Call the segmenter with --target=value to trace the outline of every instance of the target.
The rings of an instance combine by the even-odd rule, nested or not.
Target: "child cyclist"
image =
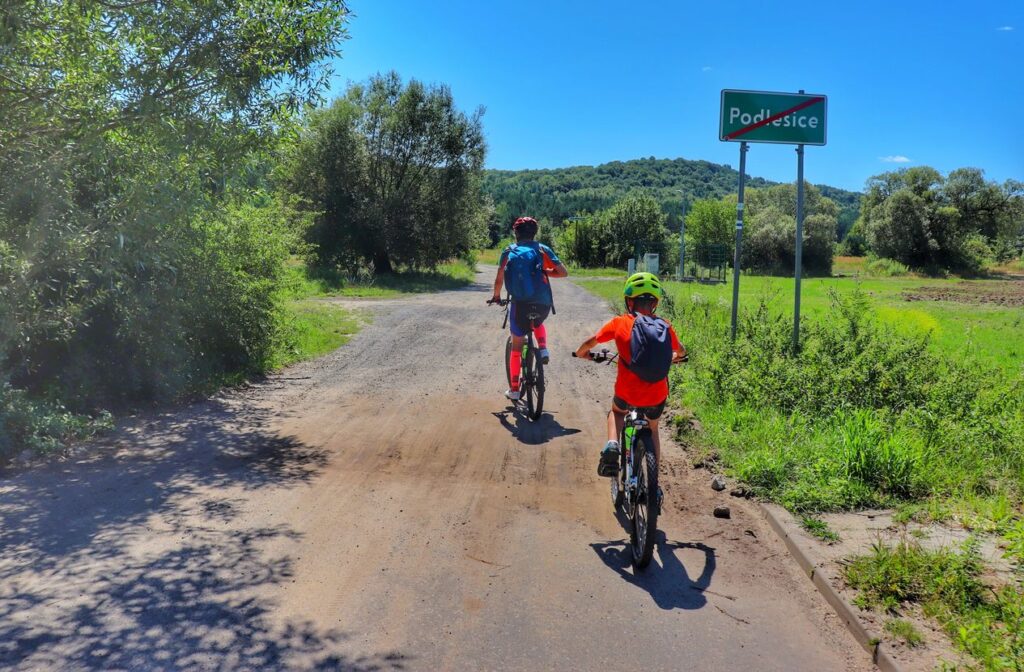
[[[520,217],[512,224],[516,242],[510,245],[502,252],[491,298],[488,303],[499,302],[502,288],[505,284],[511,297],[509,322],[512,339],[512,345],[509,365],[511,385],[505,396],[514,402],[520,398],[520,383],[522,351],[524,339],[531,326],[528,315],[533,314],[540,316],[533,321],[532,328],[537,340],[538,354],[543,363],[547,364],[550,356],[547,347],[547,332],[543,323],[551,309],[554,302],[548,277],[566,277],[569,273],[552,249],[534,240],[540,227],[533,217]]]
[[[601,454],[598,470],[600,476],[616,476],[620,454],[619,437],[623,427],[626,413],[631,409],[640,409],[648,419],[657,458],[660,464],[660,446],[658,422],[667,401],[668,391],[667,373],[671,364],[685,361],[687,351],[680,343],[673,329],[668,323],[654,315],[663,291],[657,277],[650,273],[640,272],[629,277],[623,289],[626,313],[612,318],[592,337],[583,343],[576,352],[577,357],[586,357],[597,344],[615,340],[619,354],[617,376],[613,398],[607,424],[608,440]],[[643,361],[630,361],[634,353]],[[636,346],[639,339],[645,344],[641,349]]]

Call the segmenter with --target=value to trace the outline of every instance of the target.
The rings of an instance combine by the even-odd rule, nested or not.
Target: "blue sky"
[[[486,107],[484,122],[489,148],[487,167],[507,169],[563,167],[643,157],[703,159],[738,166],[738,145],[717,140],[721,88],[819,92],[828,96],[828,146],[806,149],[806,178],[813,182],[860,190],[869,176],[901,166],[931,165],[944,172],[963,166],[980,166],[991,179],[1024,178],[1024,0],[956,2],[885,1],[839,2],[653,2],[613,3],[602,0],[495,1],[351,0],[350,37],[336,63],[329,97],[341,94],[347,84],[393,68],[404,77],[449,84],[460,108]],[[747,173],[781,181],[795,181],[796,159],[791,146],[751,145]]]

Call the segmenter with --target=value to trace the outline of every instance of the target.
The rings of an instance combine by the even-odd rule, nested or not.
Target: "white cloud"
[[[911,159],[905,156],[901,155],[891,155],[887,156],[879,157],[880,160],[887,163],[906,163],[911,162]]]
[[[704,66],[701,68],[702,72],[708,72],[712,70],[713,69],[712,66]]]
[[[1013,26],[1012,26],[1007,25],[996,28],[997,31],[1006,32],[1010,32],[1014,30]]]

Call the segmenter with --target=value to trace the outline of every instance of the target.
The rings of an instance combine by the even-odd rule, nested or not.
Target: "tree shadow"
[[[682,542],[669,542],[662,530],[657,531],[655,554],[647,568],[640,572],[634,572],[631,563],[631,553],[628,540],[594,543],[590,545],[604,564],[615,571],[623,580],[648,592],[659,607],[665,610],[679,609],[694,610],[704,607],[708,602],[704,594],[709,587],[716,567],[715,549],[702,543]],[[704,554],[703,566],[696,578],[692,579],[687,569],[676,553],[679,549],[697,549]]]
[[[518,441],[527,445],[541,445],[555,438],[572,435],[580,432],[580,429],[563,427],[554,417],[552,413],[544,412],[537,421],[531,421],[528,417],[526,412],[520,405],[506,407],[504,411],[492,413],[499,421]]]
[[[270,431],[266,411],[215,399],[174,414],[119,431],[106,448],[67,462],[13,475],[0,481],[0,669],[277,669],[370,671],[404,669],[408,659],[397,652],[352,657],[350,635],[301,619],[286,619],[276,614],[277,602],[269,588],[293,581],[295,561],[286,549],[301,542],[301,534],[288,526],[247,523],[241,511],[245,498],[209,494],[211,488],[291,488],[310,481],[327,463],[327,452]]]

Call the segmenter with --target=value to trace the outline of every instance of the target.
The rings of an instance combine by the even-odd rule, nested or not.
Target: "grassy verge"
[[[465,261],[458,260],[442,265],[431,271],[402,270],[393,274],[348,276],[334,269],[310,269],[298,262],[288,267],[285,280],[285,296],[294,299],[314,297],[339,296],[357,298],[390,298],[411,294],[457,289],[471,284],[475,275],[475,269]]]
[[[877,543],[869,553],[855,558],[844,568],[846,580],[859,591],[856,603],[865,608],[876,608],[891,614],[898,614],[911,605],[919,605],[925,614],[937,620],[957,646],[975,658],[983,670],[1024,670],[1024,598],[1016,586],[988,587],[983,580],[983,568],[975,542],[969,540],[959,549],[926,550],[911,541],[889,546]],[[895,619],[886,624],[887,631],[906,640],[908,644],[920,643],[921,638],[911,624]]]
[[[573,266],[568,267],[570,275],[574,277],[595,278],[620,278],[624,282],[627,276],[625,269],[611,268],[585,268]]]
[[[331,304],[306,300],[297,300],[288,302],[285,309],[285,341],[287,345],[280,350],[273,364],[274,369],[328,353],[346,343],[360,328],[360,321],[348,310]]]

